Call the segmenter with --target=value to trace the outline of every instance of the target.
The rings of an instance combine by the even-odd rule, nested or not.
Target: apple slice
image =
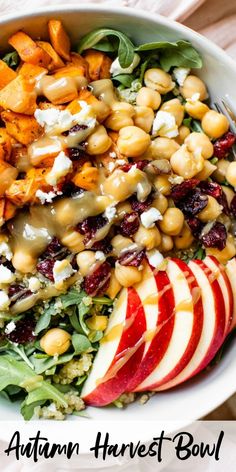
[[[232,288],[224,266],[213,256],[207,256],[204,260],[204,264],[206,264],[216,276],[216,277],[221,289],[224,301],[225,307],[226,322],[225,325],[225,331],[224,333],[226,337],[229,332],[232,323],[233,311],[233,297]]]
[[[236,258],[233,258],[227,263],[226,268],[226,273],[229,279],[232,290],[233,296],[233,315],[231,324],[230,329],[230,331],[234,328],[236,327]]]
[[[168,347],[164,355],[150,374],[135,389],[135,391],[144,391],[155,390],[165,383],[170,381],[182,371],[192,357],[198,343],[201,332],[202,320],[202,312],[200,303],[193,303],[193,298],[192,293],[194,288],[196,289],[197,285],[192,273],[185,262],[178,260],[169,259],[167,266],[167,274],[174,294],[175,306],[173,312],[169,317],[169,322],[174,317],[174,327],[170,338]],[[162,297],[168,310],[169,297]],[[165,329],[165,323],[161,328],[160,332]],[[160,344],[159,349],[162,349]]]
[[[220,347],[225,337],[225,307],[223,297],[220,286],[212,271],[210,269],[204,262],[197,260],[193,260],[188,264],[197,281],[198,285],[201,289],[201,298],[204,312],[202,330],[200,339],[195,351],[190,361],[182,371],[174,378],[169,382],[161,386],[158,390],[167,390],[185,381],[198,373],[206,367],[213,358]]]
[[[130,288],[122,290],[113,312],[109,320],[108,326],[93,364],[92,369],[84,386],[81,395],[86,404],[96,406],[103,406],[109,404],[118,398],[121,394],[125,392],[131,376],[137,369],[142,358],[145,344],[145,340],[146,324],[145,315],[140,298],[134,288]]]
[[[143,304],[147,322],[147,332],[150,333],[149,340],[147,336],[143,358],[128,386],[127,391],[135,391],[136,387],[143,382],[144,379],[149,376],[162,359],[168,347],[172,335],[174,324],[174,309],[175,307],[173,290],[166,272],[161,270],[155,274],[155,269],[153,269],[155,275],[145,280],[145,282],[136,286],[136,289]],[[168,303],[164,300],[168,299]]]

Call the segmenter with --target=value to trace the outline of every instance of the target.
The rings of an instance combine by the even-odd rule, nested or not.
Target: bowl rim
[[[175,31],[182,32],[186,32],[204,48],[214,52],[217,55],[230,67],[236,72],[236,61],[227,54],[223,49],[208,38],[188,27],[170,18],[164,16],[157,13],[151,12],[152,15],[150,19],[150,12],[146,12],[138,7],[138,9],[130,7],[118,7],[98,5],[93,4],[87,5],[76,5],[69,3],[66,6],[62,5],[54,5],[37,8],[33,10],[30,9],[23,13],[12,13],[4,15],[0,20],[0,25],[8,24],[16,20],[28,18],[32,17],[33,18],[45,13],[48,14],[82,12],[96,12],[113,13],[117,15],[134,17],[138,19],[146,19],[149,21],[159,22],[164,26],[168,27],[172,26]]]

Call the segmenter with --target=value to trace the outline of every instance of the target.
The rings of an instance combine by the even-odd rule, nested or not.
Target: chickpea
[[[129,202],[120,202],[116,207],[116,215],[118,220],[119,220],[123,219],[125,215],[132,212],[132,208]]]
[[[154,181],[154,185],[156,189],[157,190],[162,194],[165,196],[170,194],[171,188],[171,184],[168,179],[169,177],[166,175],[160,175],[156,177]]]
[[[221,183],[225,181],[226,180],[226,176],[227,170],[229,166],[230,162],[224,159],[220,159],[216,164],[217,169],[215,171],[213,175],[214,179],[218,182]]]
[[[184,216],[182,212],[182,211],[177,208],[173,207],[174,208],[168,208],[164,214],[163,216],[163,220],[159,222],[159,226],[162,232],[168,235],[172,236],[176,236],[181,232],[184,222]]]
[[[103,315],[94,315],[87,320],[86,323],[91,330],[101,331],[105,331],[106,328],[108,324],[108,317]]]
[[[58,328],[53,328],[46,332],[46,333],[40,340],[40,345],[47,355],[52,356],[60,355],[64,353],[69,349],[71,342],[71,335],[66,331],[62,329]]]
[[[191,245],[194,239],[190,229],[186,223],[184,223],[184,225],[181,231],[178,235],[174,237],[174,242],[176,249],[188,249]]]
[[[147,87],[142,87],[138,92],[136,99],[136,102],[138,106],[144,106],[149,107],[154,110],[158,109],[161,103],[161,97],[160,93]]]
[[[161,252],[168,252],[172,250],[174,245],[174,243],[172,237],[163,233],[161,233],[161,237],[162,239],[161,244],[158,249]]]
[[[186,126],[183,125],[179,127],[179,134],[175,139],[175,140],[179,145],[183,144],[186,138],[190,133],[190,129]]]
[[[86,276],[91,272],[91,268],[93,267],[96,262],[95,253],[92,251],[86,250],[81,252],[76,256],[76,258],[77,264],[79,268],[79,272],[80,272],[82,276]]]
[[[152,207],[153,207],[159,210],[161,214],[164,214],[166,210],[168,207],[168,200],[164,195],[160,193],[157,197],[156,196],[152,203]]]
[[[115,269],[112,269],[108,289],[107,287],[106,294],[112,299],[114,299],[118,293],[119,293],[122,287],[115,275]]]
[[[212,164],[209,160],[205,160],[204,162],[204,166],[201,172],[197,173],[195,177],[200,180],[207,180],[217,168],[216,166]]]
[[[159,68],[151,68],[146,71],[144,75],[144,82],[146,86],[153,90],[157,91],[161,94],[165,94],[169,92],[175,87],[175,83],[172,80],[171,75]]]
[[[146,132],[139,128],[135,126],[129,126],[122,128],[119,132],[119,136],[117,141],[117,145],[120,152],[124,155],[128,157],[137,157],[142,155],[147,149],[151,141],[150,136]]]
[[[134,125],[142,129],[148,134],[151,130],[154,118],[154,114],[153,110],[149,107],[143,106],[136,106],[135,108]]]
[[[61,239],[61,243],[65,246],[72,252],[77,253],[84,250],[85,248],[83,240],[84,240],[84,236],[82,235],[77,231],[74,230],[70,230],[66,232]]]
[[[115,102],[112,106],[112,113],[108,117],[105,123],[106,127],[107,127],[115,131],[119,131],[122,128],[126,126],[132,126],[134,123],[132,117],[134,116],[135,110],[134,112],[134,108],[131,104],[124,102]]]
[[[229,127],[229,123],[227,118],[223,114],[219,113],[214,110],[209,110],[204,116],[201,122],[202,128],[205,133],[212,139],[216,139],[220,137],[228,131]]]
[[[173,171],[177,174],[181,176],[185,179],[192,178],[203,169],[204,165],[204,159],[200,153],[195,155],[188,150],[186,144],[183,144],[172,156],[170,160]]]
[[[226,172],[226,178],[229,184],[233,186],[234,188],[236,185],[236,161],[232,162],[230,162]]]
[[[97,121],[100,123],[101,123],[108,117],[111,112],[111,110],[110,108],[103,100],[99,100],[94,97],[91,103],[92,109],[93,109],[96,116]]]
[[[199,219],[203,222],[207,223],[208,221],[215,220],[222,212],[222,208],[221,206],[214,197],[210,196],[208,196],[208,202],[205,208],[197,215]]]
[[[234,191],[230,188],[226,186],[222,186],[222,189],[226,197],[229,208],[230,206],[232,201],[235,195]]]
[[[200,101],[205,100],[208,96],[206,87],[204,83],[199,77],[192,75],[188,75],[185,80],[183,85],[180,89],[181,95],[186,99],[190,99],[192,98],[194,94],[198,93],[200,95],[199,98]]]
[[[191,99],[185,103],[185,110],[191,117],[195,119],[202,120],[202,119],[207,112],[209,111],[209,107],[204,103],[198,100],[194,101],[196,100],[191,101]]]
[[[177,144],[175,140],[167,137],[158,137],[153,140],[152,140],[151,144],[147,150],[147,151],[152,159],[170,159],[171,155],[179,149],[179,145]]]
[[[125,287],[129,287],[134,285],[142,280],[142,271],[138,270],[136,267],[128,266],[123,266],[116,262],[115,270],[115,274],[116,278],[121,285],[121,286]]]
[[[178,127],[181,125],[184,118],[184,107],[181,103],[179,99],[175,98],[167,101],[163,103],[160,109],[160,110],[171,113],[175,118],[176,123]]]
[[[161,242],[161,236],[160,232],[156,227],[150,228],[148,229],[140,225],[139,230],[135,233],[134,237],[134,241],[139,245],[143,245],[148,250],[154,249],[154,248],[159,246]]]
[[[185,144],[186,144],[189,151],[193,153],[194,153],[195,150],[199,149],[204,159],[208,159],[211,158],[214,152],[213,144],[211,142],[208,136],[203,133],[195,132],[190,133],[185,140]]]
[[[91,155],[102,154],[106,152],[110,147],[112,143],[111,139],[108,135],[104,126],[100,125],[99,126],[95,128],[94,132],[87,138],[87,145],[86,152]]]
[[[137,195],[141,200],[145,200],[151,190],[151,185],[145,173],[138,169],[132,168],[132,170],[128,172],[124,172],[119,169],[115,170],[105,181],[103,185],[103,192],[111,197],[113,197],[116,202],[120,202],[125,200],[129,197],[137,190]]]
[[[221,250],[214,248],[206,248],[206,255],[208,255],[216,257],[220,263],[225,264],[227,263],[229,259],[230,259],[236,255],[236,250],[233,236],[230,234],[228,234],[225,249]]]
[[[35,268],[37,263],[37,259],[30,254],[26,252],[23,251],[23,249],[17,249],[14,253],[12,260],[12,263],[15,269],[20,272],[24,273],[24,274],[33,272]]]
[[[113,249],[113,251],[114,255],[118,257],[120,254],[122,250],[127,249],[130,245],[134,244],[133,243],[132,239],[125,237],[121,235],[116,235],[116,236],[112,238],[111,242]]]

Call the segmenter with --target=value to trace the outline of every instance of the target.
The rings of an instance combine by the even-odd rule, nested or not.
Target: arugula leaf
[[[30,420],[34,413],[35,407],[44,405],[49,399],[64,407],[67,407],[67,403],[64,398],[64,395],[56,388],[49,383],[45,381],[44,384],[45,384],[43,390],[41,387],[30,392],[26,397],[21,406],[21,412],[25,420]]]
[[[30,360],[34,368],[36,374],[41,374],[55,366],[68,362],[73,358],[74,354],[75,353],[67,353],[62,355],[57,358],[51,356],[47,356],[43,358],[42,357],[40,358],[33,355],[31,356]]]
[[[44,313],[41,315],[36,325],[35,330],[34,330],[36,335],[37,335],[42,331],[48,327],[51,321],[51,317],[54,315],[55,315],[56,310],[55,309],[55,301],[53,301],[47,309],[45,309]]]
[[[103,338],[103,332],[98,330],[96,331],[92,331],[88,336],[88,337],[91,342],[91,343],[95,343],[99,341]]]
[[[33,403],[29,404],[31,405],[26,405],[25,401],[22,402],[21,409],[21,413],[25,421],[29,421],[32,417],[34,414],[35,408],[38,406],[42,406],[45,402],[45,400],[40,400],[42,401],[37,401]]]
[[[191,129],[192,131],[201,133],[203,132],[200,122],[196,120],[192,120],[191,125]]]
[[[117,50],[117,46],[113,44],[106,38],[104,38],[98,43],[94,46],[93,45],[93,49],[108,53],[111,52],[111,53],[116,51]]]
[[[87,296],[86,292],[82,291],[79,292],[77,289],[73,288],[72,288],[65,294],[60,297],[60,298],[62,305],[62,309],[64,310],[70,306],[74,305],[78,305],[82,300],[84,297],[88,297]]]
[[[90,342],[88,338],[82,334],[74,333],[72,336],[72,344],[74,348],[74,355],[78,355],[82,353],[87,351],[88,349],[92,347]]]
[[[183,125],[189,128],[190,130],[191,128],[191,126],[192,118],[190,117],[186,118],[183,120]]]
[[[127,88],[131,87],[132,82],[134,79],[134,75],[130,74],[120,74],[116,76],[114,76],[113,75],[112,80],[116,81],[123,85],[123,86]]]
[[[136,52],[146,51],[162,49],[169,48],[178,48],[178,42],[160,41],[156,41],[158,42],[143,43],[145,44],[140,45],[137,47],[135,49]]]
[[[82,301],[79,306],[79,319],[80,325],[84,334],[88,335],[90,331],[90,330],[86,324],[84,320],[84,319],[86,315],[90,310],[90,306],[85,305]]]
[[[16,50],[5,55],[2,59],[8,66],[12,68],[16,68],[18,65],[20,61],[20,59],[18,53],[17,54]]]
[[[86,49],[93,48],[96,44],[100,43],[102,39],[109,37],[109,36],[118,38],[119,41],[118,46],[118,56],[121,67],[125,68],[129,67],[133,60],[135,48],[133,44],[127,36],[119,31],[111,29],[105,28],[99,28],[89,33],[82,38],[79,43],[78,48],[78,52],[81,53]]]
[[[93,297],[92,300],[94,304],[111,305],[113,304],[113,300],[110,298],[103,296],[105,297]]]
[[[187,41],[179,40],[181,41],[177,41],[177,48],[169,47],[160,51],[160,63],[163,69],[168,72],[171,67],[175,66],[179,67],[198,68],[202,68],[202,58],[194,47]]]

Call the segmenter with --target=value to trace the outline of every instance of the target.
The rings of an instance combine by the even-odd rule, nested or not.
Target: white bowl
[[[81,36],[97,27],[111,27],[122,31],[130,36],[136,44],[163,39],[169,40],[184,39],[191,41],[203,56],[204,66],[199,74],[207,84],[211,95],[215,98],[227,95],[236,103],[236,64],[219,48],[204,37],[185,27],[166,18],[134,9],[86,6],[77,7],[73,6],[53,7],[25,14],[8,16],[0,20],[1,36],[1,51],[6,50],[8,37],[19,29],[23,29],[35,38],[47,36],[47,21],[51,18],[61,19],[72,39],[75,46]],[[119,410],[113,407],[97,409],[89,407],[89,416],[96,420],[130,420],[180,421],[183,425],[202,417],[217,407],[236,391],[236,343],[234,343],[217,366],[209,372],[204,373],[179,387],[169,391],[157,394],[144,406],[134,403],[124,410]],[[21,418],[18,406],[10,403],[2,399],[0,405],[0,420],[17,420]]]

